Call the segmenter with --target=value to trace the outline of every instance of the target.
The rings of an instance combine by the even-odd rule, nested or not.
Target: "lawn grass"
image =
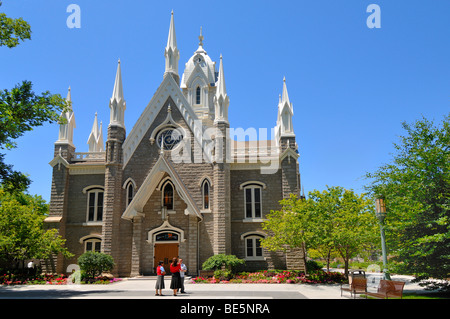
[[[450,299],[450,293],[446,292],[425,292],[423,293],[404,293],[402,297],[402,299],[412,300],[421,299],[430,299],[428,300],[436,299],[434,300]],[[368,295],[367,299],[379,299]],[[361,294],[360,296],[365,299],[365,295]],[[388,298],[391,299],[401,299],[399,298]]]
[[[446,292],[425,292],[423,293],[404,293],[403,295],[403,299],[450,299],[450,293]]]

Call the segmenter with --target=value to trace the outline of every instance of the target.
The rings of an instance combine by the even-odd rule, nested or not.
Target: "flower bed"
[[[341,283],[345,281],[345,278],[343,274],[339,272],[329,272],[319,271],[306,275],[302,272],[298,271],[290,271],[286,270],[280,271],[273,271],[263,270],[265,271],[251,272],[253,273],[245,272],[238,273],[231,280],[222,280],[212,277],[211,278],[199,277],[192,278],[192,283],[289,283],[296,284],[294,283],[328,284]]]
[[[56,285],[65,285],[67,282],[67,276],[63,275],[45,274],[29,276],[25,274],[4,273],[0,275],[0,285],[21,285],[32,284],[41,285],[45,284]]]
[[[107,284],[116,282],[122,280],[119,278],[112,278],[105,276],[99,276],[101,277],[96,277],[93,279],[88,279],[90,280],[85,279],[81,281],[81,284]]]
[[[4,273],[0,275],[0,285],[59,285],[64,285],[68,284],[68,277],[63,274],[58,275],[52,274],[43,274],[30,276],[26,274]],[[102,277],[97,277],[91,280],[86,280],[84,279],[79,282],[82,284],[107,284],[116,282],[122,280],[118,278],[111,278],[104,276]]]

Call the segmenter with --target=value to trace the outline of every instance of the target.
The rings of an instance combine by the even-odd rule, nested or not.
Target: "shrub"
[[[232,272],[229,270],[215,270],[214,273],[214,278],[219,280],[222,281],[226,280],[226,281],[230,280],[233,276]]]
[[[113,258],[109,255],[103,253],[93,252],[86,252],[78,258],[78,264],[80,268],[86,277],[86,278],[93,279],[99,276],[104,272],[108,272],[112,270],[115,264]]]
[[[237,266],[245,263],[245,260],[240,259],[233,255],[217,254],[219,255],[216,255],[212,256],[205,261],[202,265],[203,270],[219,270],[223,268],[221,267],[224,267],[230,271],[235,267]]]
[[[308,260],[306,263],[307,271],[310,272],[314,272],[322,269],[323,268],[323,264],[320,262],[313,260]]]

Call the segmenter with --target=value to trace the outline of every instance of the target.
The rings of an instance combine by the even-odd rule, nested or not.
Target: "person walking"
[[[162,291],[165,287],[164,280],[164,275],[166,274],[165,270],[163,266],[163,261],[159,261],[157,268],[157,277],[156,286],[155,284],[156,294],[154,295],[159,296],[157,295],[163,296]],[[159,289],[159,294],[158,292]]]
[[[187,270],[187,268],[185,264],[184,264],[182,259],[180,257],[179,261],[180,267],[180,285],[181,293],[185,293],[184,282],[185,274]]]
[[[176,296],[177,296],[177,292],[179,288],[181,288],[180,272],[180,268],[181,268],[176,257],[174,257],[171,264],[170,265],[170,270],[172,274],[171,284],[170,285],[170,289],[173,289],[173,295]]]

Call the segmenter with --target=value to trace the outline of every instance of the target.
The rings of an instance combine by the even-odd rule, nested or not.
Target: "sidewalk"
[[[344,292],[342,298],[339,284],[328,285],[312,284],[201,284],[190,283],[189,276],[185,281],[185,287],[187,294],[179,294],[175,298],[170,288],[170,276],[165,278],[165,288],[163,292],[164,296],[155,296],[155,289],[156,277],[141,277],[129,278],[109,285],[64,285],[60,286],[46,285],[0,286],[0,299],[127,299],[200,299],[326,299],[351,299],[350,294]],[[406,276],[392,276],[392,280],[401,280],[406,282],[404,292],[410,292],[424,290],[417,284],[410,283],[412,277]],[[376,290],[381,274],[367,274],[369,290]]]

